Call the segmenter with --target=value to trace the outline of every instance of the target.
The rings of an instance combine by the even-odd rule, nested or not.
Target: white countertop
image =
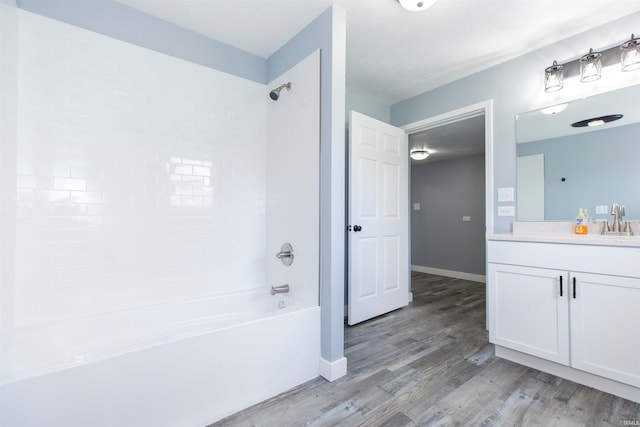
[[[640,247],[640,235],[628,236],[613,236],[599,234],[602,227],[601,223],[590,224],[590,233],[583,235],[577,235],[573,233],[573,222],[513,222],[513,233],[497,234],[491,234],[487,235],[487,240],[506,241],[513,241],[570,244],[612,246],[635,247]],[[636,232],[640,232],[640,224],[634,220],[632,227]]]

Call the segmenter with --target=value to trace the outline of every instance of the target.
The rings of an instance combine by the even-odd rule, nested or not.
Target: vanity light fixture
[[[417,149],[412,149],[410,152],[410,157],[415,160],[422,160],[426,159],[429,155],[430,154],[426,149],[422,148],[415,148]]]
[[[631,38],[620,46],[621,54],[620,56],[621,68],[622,71],[631,71],[635,70],[640,69],[640,38],[636,38],[632,33]]]
[[[563,79],[564,65],[559,65],[555,59],[552,66],[545,68],[545,92],[549,93],[557,91],[563,89]]]
[[[626,72],[629,71],[640,70],[640,38],[631,33],[631,38],[621,44],[596,52],[591,48],[588,53],[576,59],[560,64],[555,60],[551,66],[545,68],[545,92],[550,93],[563,89],[563,79],[568,79],[580,75],[580,81],[584,83],[596,81],[601,78],[602,67],[609,67],[620,64],[621,70]]]
[[[618,120],[623,118],[623,114],[612,114],[610,115],[602,116],[588,119],[579,121],[570,125],[573,127],[593,127],[602,125],[606,123]]]
[[[433,5],[437,0],[397,0],[403,8],[407,9],[406,10],[415,12],[425,10]]]
[[[591,48],[588,54],[581,57],[579,61],[580,63],[580,78],[581,82],[591,82],[597,80],[601,78],[601,66],[602,68],[601,58],[602,54],[599,52],[594,52],[592,48]]]

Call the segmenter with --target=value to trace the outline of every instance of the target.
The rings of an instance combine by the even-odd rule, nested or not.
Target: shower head
[[[272,100],[276,101],[279,99],[280,93],[283,88],[285,88],[288,90],[292,89],[291,88],[291,81],[287,83],[283,84],[271,91],[269,95]]]

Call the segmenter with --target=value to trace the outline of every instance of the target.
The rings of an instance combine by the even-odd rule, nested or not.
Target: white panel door
[[[565,271],[500,264],[488,263],[488,273],[490,316],[490,342],[502,346],[566,365],[569,365],[569,296],[568,275]]]
[[[640,279],[582,273],[572,273],[572,279],[571,300],[571,355],[573,367],[635,386],[640,388],[640,319],[638,315],[640,304]]]
[[[349,158],[349,277],[348,324],[352,325],[407,305],[410,279],[409,275],[408,180],[408,139],[404,130],[352,111],[350,115]]]

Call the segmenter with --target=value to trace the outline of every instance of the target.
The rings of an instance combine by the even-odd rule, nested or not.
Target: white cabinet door
[[[576,368],[635,386],[640,388],[640,279],[582,273],[572,273],[572,287],[575,278],[575,296],[571,288],[571,333],[572,366]]]
[[[488,263],[488,274],[490,322],[490,339],[492,343],[563,364],[569,365],[569,350],[568,275],[566,271]]]

